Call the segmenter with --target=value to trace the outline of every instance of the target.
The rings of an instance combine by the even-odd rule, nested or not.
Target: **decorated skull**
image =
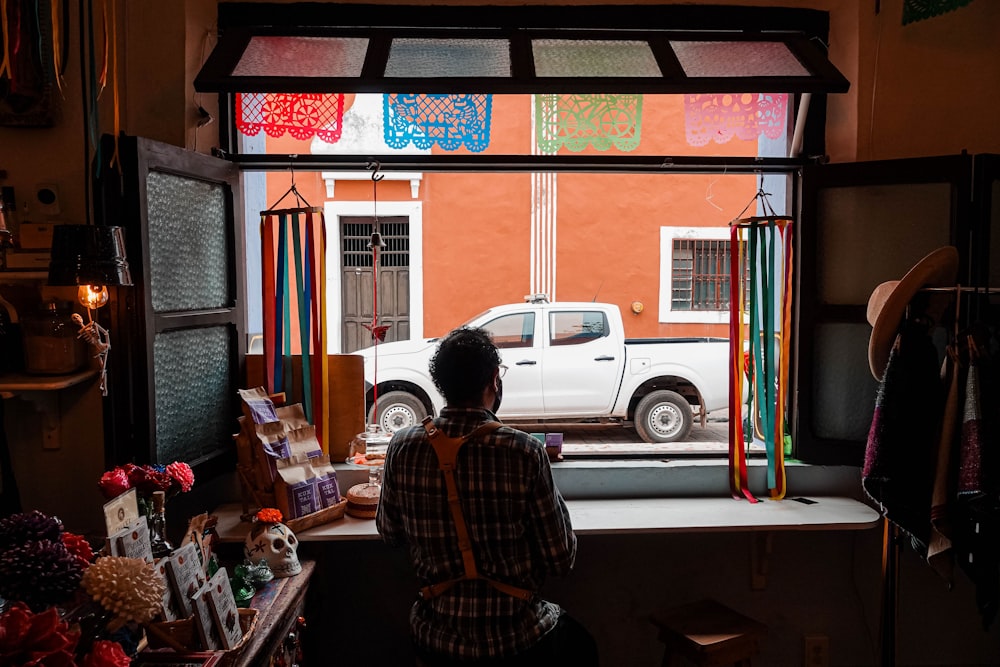
[[[249,562],[256,563],[264,558],[276,578],[295,576],[302,568],[297,555],[298,541],[293,532],[283,523],[257,523],[245,540],[244,555]]]

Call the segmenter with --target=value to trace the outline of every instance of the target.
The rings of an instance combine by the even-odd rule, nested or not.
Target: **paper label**
[[[104,513],[106,524],[106,534],[110,536],[133,524],[138,519],[139,515],[136,490],[133,488],[104,504]]]

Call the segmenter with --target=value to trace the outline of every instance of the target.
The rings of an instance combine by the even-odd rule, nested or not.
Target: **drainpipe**
[[[801,99],[793,131],[793,135],[788,157],[796,157],[801,152],[804,132],[804,128],[811,98],[811,93],[802,93]]]

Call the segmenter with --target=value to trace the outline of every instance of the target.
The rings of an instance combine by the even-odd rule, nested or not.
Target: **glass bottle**
[[[152,508],[149,520],[150,541],[153,558],[159,558],[170,555],[173,551],[173,547],[167,539],[166,534],[165,503],[165,492],[161,491],[155,491],[152,495]]]
[[[79,327],[72,321],[70,308],[61,307],[59,302],[53,300],[45,303],[41,309],[23,317],[21,327],[25,357],[25,369],[28,374],[55,375],[74,373],[87,363],[85,343],[78,336]]]

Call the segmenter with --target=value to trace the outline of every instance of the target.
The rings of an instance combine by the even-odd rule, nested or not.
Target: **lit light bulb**
[[[104,305],[108,302],[109,297],[107,288],[102,285],[80,285],[78,289],[78,298],[81,304],[90,310],[98,308]]]

